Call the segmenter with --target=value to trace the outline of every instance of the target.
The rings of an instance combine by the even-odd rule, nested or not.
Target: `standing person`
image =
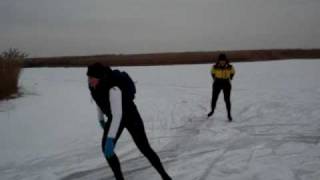
[[[229,62],[229,61],[224,53],[223,55],[223,53],[219,55],[217,63],[212,67],[211,74],[214,81],[213,84],[212,93],[211,110],[208,114],[208,117],[212,116],[214,112],[219,94],[221,90],[223,90],[224,98],[228,115],[228,118],[230,122],[232,121],[231,110],[231,103],[230,99],[231,89],[231,81],[234,77],[235,71],[233,67]]]
[[[96,63],[88,66],[87,72],[89,88],[92,96],[97,105],[99,121],[101,126],[104,130],[102,141],[102,150],[108,163],[113,171],[114,175],[117,180],[124,180],[119,160],[114,151],[115,146],[124,128],[128,130],[138,148],[142,153],[146,157],[161,176],[163,180],[171,180],[171,179],[165,170],[159,158],[150,146],[145,131],[142,119],[134,102],[134,98],[136,90],[134,83],[126,72],[121,72],[118,70],[111,70],[109,66],[104,66],[100,63]],[[105,123],[103,116],[104,114],[108,119]]]

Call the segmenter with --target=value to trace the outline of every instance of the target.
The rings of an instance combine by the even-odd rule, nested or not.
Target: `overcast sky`
[[[243,49],[278,48],[320,48],[320,0],[0,0],[0,50],[2,51],[11,47],[19,48],[33,56],[50,56],[118,53],[140,53],[190,51],[230,50]]]

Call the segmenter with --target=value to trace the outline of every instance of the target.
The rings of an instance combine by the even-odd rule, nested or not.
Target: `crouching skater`
[[[110,70],[112,69],[99,63],[95,63],[88,66],[87,72],[89,89],[93,98],[97,105],[99,121],[101,126],[104,130],[102,141],[102,150],[108,163],[112,170],[116,179],[117,180],[124,180],[119,160],[117,156],[114,152],[114,149],[119,138],[125,127],[128,130],[138,148],[158,172],[161,176],[163,180],[172,180],[165,170],[158,156],[151,147],[148,141],[142,119],[134,102],[134,99],[136,91],[135,84],[126,72],[121,72],[118,70]],[[107,118],[107,121],[104,120],[104,114]]]

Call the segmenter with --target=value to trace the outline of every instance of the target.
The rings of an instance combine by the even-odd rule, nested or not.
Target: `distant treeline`
[[[166,53],[142,54],[131,54],[125,55],[121,54],[115,55],[102,55],[80,56],[51,57],[31,58],[27,58],[24,62],[24,67],[81,67],[86,66],[94,62],[100,62],[112,66],[135,66],[158,65],[190,64],[199,64],[212,63],[216,61],[218,54],[222,52],[225,53],[232,62],[264,61],[269,60],[294,59],[320,59],[320,49],[282,49],[278,50],[249,50],[227,51],[199,52],[188,52]]]

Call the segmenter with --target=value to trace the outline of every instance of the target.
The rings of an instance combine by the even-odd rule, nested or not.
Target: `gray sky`
[[[19,48],[33,56],[51,56],[119,53],[150,53],[155,52],[198,51],[225,50],[273,48],[320,48],[320,0],[315,0],[0,0],[0,50],[2,51],[11,47]]]

